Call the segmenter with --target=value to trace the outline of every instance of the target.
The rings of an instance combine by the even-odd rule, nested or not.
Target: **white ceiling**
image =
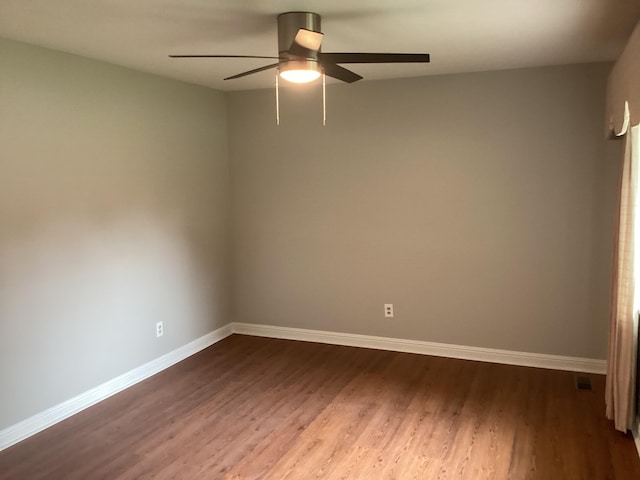
[[[640,1],[634,0],[261,0],[0,0],[0,36],[88,57],[222,90],[265,88],[273,85],[273,70],[236,80],[222,81],[223,77],[268,64],[271,60],[219,59],[169,59],[168,54],[204,54],[277,55],[276,15],[288,11],[312,11],[322,15],[323,51],[349,51],[431,53],[431,64],[359,65],[348,66],[368,80],[611,60],[617,58],[640,15]]]

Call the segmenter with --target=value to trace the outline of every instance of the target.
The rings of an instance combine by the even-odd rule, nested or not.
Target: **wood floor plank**
[[[0,480],[186,479],[257,480],[307,479],[369,479],[381,480],[468,479],[472,480],[529,479],[640,479],[640,461],[631,437],[616,432],[604,416],[604,377],[592,375],[593,391],[577,391],[573,373],[319,344],[234,335],[145,381],[106,400],[0,453]]]

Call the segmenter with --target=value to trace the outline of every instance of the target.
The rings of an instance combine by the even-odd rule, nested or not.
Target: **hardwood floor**
[[[366,479],[640,479],[640,461],[631,437],[617,433],[604,417],[604,377],[593,375],[593,391],[577,391],[573,373],[336,346],[234,335],[165,371],[17,445],[0,453],[0,479],[35,479]]]

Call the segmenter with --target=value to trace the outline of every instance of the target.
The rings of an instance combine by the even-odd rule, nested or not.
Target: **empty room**
[[[640,3],[636,0],[458,0],[339,1],[126,0],[0,0],[0,480],[65,479],[545,479],[640,479],[639,313],[640,275]]]

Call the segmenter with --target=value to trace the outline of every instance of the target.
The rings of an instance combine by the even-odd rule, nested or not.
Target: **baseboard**
[[[9,447],[167,368],[235,333],[249,335],[386,350],[513,365],[602,374],[606,373],[606,360],[601,360],[511,351],[393,338],[314,330],[234,322],[222,327],[152,361],[64,402],[0,431],[0,451]],[[640,455],[640,435],[637,427],[633,434]]]
[[[486,362],[560,370],[600,374],[606,374],[606,361],[602,360],[503,350],[402,339],[334,332],[233,322],[231,326],[234,333],[257,336],[359,347],[429,355]]]
[[[233,333],[230,323],[160,357],[66,401],[61,403],[5,429],[0,432],[0,451],[5,449],[83,410],[129,387],[134,385],[231,335]]]

